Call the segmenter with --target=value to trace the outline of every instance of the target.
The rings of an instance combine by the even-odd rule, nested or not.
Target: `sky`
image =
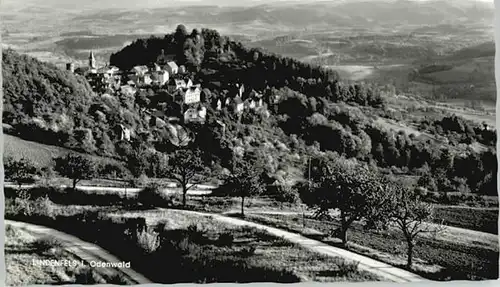
[[[54,7],[73,10],[90,8],[94,9],[99,8],[107,9],[112,8],[123,8],[127,9],[142,8],[150,8],[167,7],[191,5],[207,5],[230,6],[249,6],[263,4],[290,2],[312,3],[313,2],[323,2],[326,0],[83,0],[0,0],[0,2],[4,9],[22,9],[30,6],[49,7]],[[493,3],[494,0],[469,0],[466,2],[471,2],[476,1]],[[349,0],[328,0],[331,2],[346,2]],[[382,1],[380,0],[363,0],[366,1]],[[430,1],[428,0],[412,0],[415,1]],[[455,2],[459,0],[447,0]]]

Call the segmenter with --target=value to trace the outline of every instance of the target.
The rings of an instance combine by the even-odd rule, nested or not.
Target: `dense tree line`
[[[228,42],[228,37],[223,37],[215,30],[202,28],[201,32],[195,29],[189,34],[184,25],[179,25],[176,29],[174,33],[166,34],[163,38],[152,36],[147,39],[138,39],[118,52],[111,55],[110,59],[110,63],[118,67],[122,70],[128,70],[138,65],[148,65],[156,62],[158,58],[162,53],[173,56],[172,60],[174,60],[179,64],[185,64],[192,68],[199,67],[203,61],[206,52],[211,53],[216,52]]]
[[[396,132],[384,128],[374,123],[358,108],[343,104],[336,104],[329,101],[318,101],[314,98],[308,98],[302,94],[286,88],[277,92],[281,100],[277,105],[278,121],[281,128],[288,134],[298,134],[309,146],[317,142],[322,151],[333,151],[343,155],[374,163],[381,168],[397,167],[399,173],[408,173],[422,177],[420,184],[432,191],[456,191],[475,192],[483,194],[496,194],[496,189],[492,188],[496,183],[497,165],[495,161],[496,151],[491,146],[486,152],[477,152],[471,149],[460,152],[451,144],[443,146],[439,143],[420,139],[402,132]],[[450,121],[445,117],[442,122]]]
[[[496,131],[488,128],[486,124],[482,126],[478,125],[459,117],[453,115],[444,117],[435,121],[423,120],[420,123],[420,129],[436,134],[444,136],[456,143],[464,143],[469,144],[476,141],[489,147],[496,145],[497,138]]]

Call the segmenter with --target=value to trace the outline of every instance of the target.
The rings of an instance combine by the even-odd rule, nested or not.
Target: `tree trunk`
[[[183,194],[182,202],[184,209],[186,206],[186,202],[187,192],[187,188],[185,184],[184,183],[182,188],[183,188],[182,194]]]
[[[75,190],[76,192],[77,179],[73,179],[73,188],[72,186],[74,192]]]
[[[342,241],[342,245],[345,247],[347,247],[347,225],[343,210],[342,212],[341,210],[341,229],[340,238]]]
[[[246,197],[242,196],[241,205],[241,216],[244,217],[244,198]]]
[[[414,244],[413,244],[412,240],[407,238],[407,268],[411,270],[412,266],[412,260]]]
[[[342,245],[345,247],[347,247],[347,231],[345,227],[342,227],[341,230],[341,232],[340,236],[342,241]]]

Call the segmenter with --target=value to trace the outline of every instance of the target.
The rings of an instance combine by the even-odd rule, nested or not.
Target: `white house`
[[[119,68],[112,66],[105,66],[107,67],[102,67],[97,70],[97,73],[102,74],[103,74],[103,76],[107,78],[111,77],[117,73],[118,71],[119,73]]]
[[[206,118],[207,111],[206,108],[203,106],[198,109],[198,113],[199,117],[203,119],[204,121]]]
[[[252,99],[248,99],[244,101],[244,105],[246,109],[252,109],[252,110],[256,108],[256,104],[254,100]]]
[[[174,80],[175,86],[175,90],[177,90],[187,88],[187,84],[186,83],[184,80],[176,79]]]
[[[148,73],[144,75],[145,76],[140,77],[140,81],[145,85],[151,85],[153,81],[151,76],[152,75]]]
[[[179,69],[179,68],[175,62],[171,61],[166,64],[165,69],[170,73],[168,74],[174,75],[178,73]]]
[[[220,126],[222,133],[223,137],[225,136],[226,124],[219,120],[216,120],[216,123]]]
[[[151,85],[151,84],[153,81],[149,72],[145,73],[147,74],[131,75],[129,78],[133,81],[136,86]]]
[[[163,71],[161,71],[156,71],[152,73],[153,77],[153,82],[158,85],[162,86],[169,81],[169,73],[166,71],[161,70]]]
[[[240,97],[235,97],[233,102],[233,106],[236,113],[240,113],[243,112],[245,105],[245,104]]]
[[[184,114],[184,119],[185,123],[190,122],[204,122],[206,118],[206,108],[204,107],[198,108],[200,109],[192,108],[188,109]]]
[[[136,66],[133,68],[132,68],[130,72],[138,76],[142,76],[146,74],[149,70],[147,66],[143,65],[145,66]]]
[[[184,96],[184,103],[187,104],[197,103],[200,102],[201,96],[201,89],[199,85],[195,85],[197,86],[191,86],[191,87],[186,89]]]
[[[161,67],[156,63],[154,63],[151,67],[151,71],[156,72],[162,71]]]
[[[124,85],[120,87],[121,93],[124,94],[130,95],[134,95],[136,91],[132,86],[128,85]]]
[[[130,141],[131,137],[131,133],[130,129],[127,128],[123,125],[121,124],[117,126],[118,137],[120,141],[121,140]]]
[[[238,97],[243,98],[243,94],[245,90],[244,86],[243,84],[239,85],[241,84],[236,84],[237,90],[238,88],[237,96],[240,96]]]

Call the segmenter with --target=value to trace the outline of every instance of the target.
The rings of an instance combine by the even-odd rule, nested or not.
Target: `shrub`
[[[299,200],[298,192],[291,187],[287,185],[276,185],[278,186],[273,186],[271,196],[276,200],[282,203],[295,203]]]
[[[192,224],[187,227],[187,233],[189,238],[193,240],[203,240],[206,233],[207,233],[207,229],[204,227],[197,224]]]
[[[144,207],[151,208],[159,206],[167,206],[172,203],[167,201],[167,197],[164,195],[162,193],[159,186],[155,184],[151,184],[139,191],[138,198],[137,197],[138,202],[142,204]]]
[[[137,231],[137,242],[139,246],[140,247],[148,254],[152,253],[157,250],[160,245],[160,241],[159,234],[153,231],[141,230],[143,231]]]
[[[47,236],[47,237],[40,238],[36,240],[31,244],[33,249],[38,253],[43,253],[49,250],[56,248],[61,248],[63,244],[58,240],[56,238]]]
[[[147,187],[149,182],[149,178],[145,175],[143,174],[138,177],[139,178],[134,178],[130,180],[130,185],[133,187]]]
[[[240,250],[239,255],[243,258],[247,258],[254,255],[256,250],[257,249],[253,246],[245,246]]]
[[[106,283],[104,279],[95,271],[94,270],[87,266],[82,266],[75,274],[75,280],[74,284],[83,284],[87,285],[100,284],[104,284]]]
[[[130,284],[126,277],[121,273],[117,273],[108,278],[107,278],[106,282],[107,284],[116,285],[128,285]]]
[[[30,195],[27,190],[21,190],[16,196],[12,205],[12,212],[16,215],[32,216],[32,206],[31,199]]]
[[[359,262],[350,263],[348,262],[343,261],[338,265],[339,269],[339,275],[343,276],[347,276],[351,274],[356,273],[358,270],[358,266]]]
[[[199,256],[201,249],[199,246],[194,243],[190,241],[188,237],[184,237],[178,241],[173,243],[173,245],[177,252],[180,252],[181,254],[193,256],[195,258]]]
[[[7,224],[5,229],[6,231],[5,236],[8,237],[17,238],[19,235],[20,234],[19,229],[16,228],[9,224]]]
[[[272,246],[281,247],[291,247],[295,246],[295,244],[283,238],[278,238],[274,240],[273,239]]]
[[[99,165],[97,171],[98,175],[105,178],[110,178],[115,179],[122,178],[126,178],[130,176],[130,172],[126,169],[124,165],[110,162],[106,163],[104,163]]]
[[[234,241],[234,237],[231,233],[227,232],[223,232],[225,233],[220,234],[218,238],[218,244],[221,246],[230,246],[232,245]]]
[[[38,216],[46,216],[50,218],[54,218],[55,217],[54,206],[53,202],[50,200],[48,196],[44,196],[35,200],[32,205],[33,205],[33,213]]]

